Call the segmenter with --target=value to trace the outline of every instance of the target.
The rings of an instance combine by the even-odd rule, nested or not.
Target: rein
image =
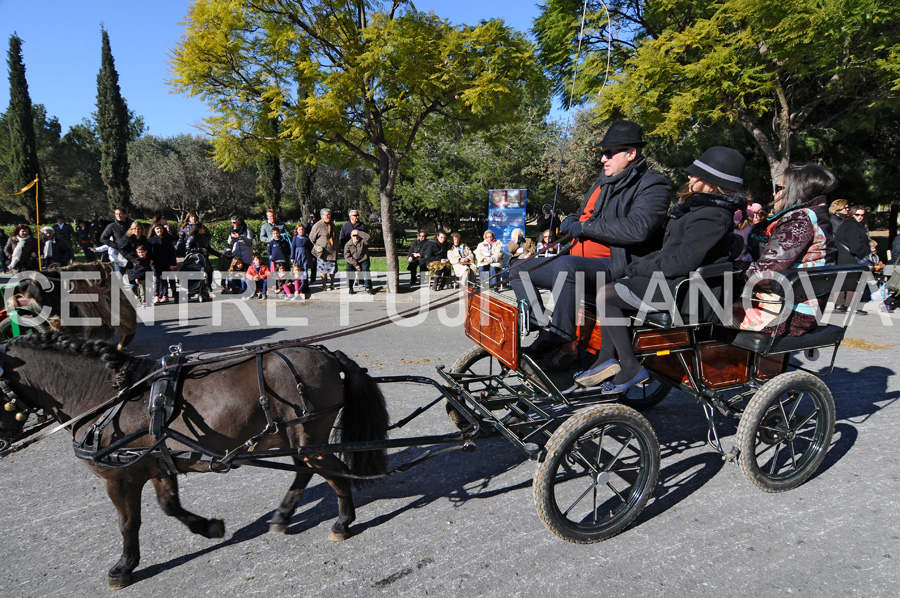
[[[301,347],[374,329],[393,323],[393,316],[385,316],[370,322],[341,330],[321,333],[290,341],[252,346],[237,345],[213,349],[183,351],[184,355],[210,354],[215,356],[204,358],[194,357],[189,359],[191,366],[202,365],[221,362],[229,359],[252,358],[271,352],[276,348],[286,348]],[[9,456],[65,428],[73,427],[86,419],[99,414],[120,402],[124,402],[129,393],[158,374],[163,373],[177,366],[166,365],[153,370],[106,401],[67,421],[50,426],[48,421],[40,425],[30,435],[20,439],[0,452],[0,459]],[[538,256],[534,255],[522,261],[514,268],[520,272],[510,275],[506,282],[518,278],[550,263],[568,252],[568,248],[552,256],[542,256],[539,263],[525,270],[526,265]],[[395,317],[404,318],[421,313],[424,308],[425,313],[450,304],[458,300],[454,297],[435,299],[428,303],[410,308],[397,313]],[[15,404],[20,403],[3,377],[3,364],[7,343],[0,343],[0,390]],[[493,276],[498,279],[489,284],[487,291],[503,284],[501,273]],[[485,289],[478,288],[473,291],[474,295],[482,293]],[[562,237],[560,243],[568,241],[568,237]],[[305,407],[305,397],[301,397]]]

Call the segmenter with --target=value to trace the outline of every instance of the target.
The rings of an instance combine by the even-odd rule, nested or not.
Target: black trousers
[[[577,309],[582,298],[586,296],[594,298],[599,287],[608,282],[610,270],[610,260],[605,258],[589,258],[567,255],[553,260],[544,258],[522,261],[520,267],[510,270],[510,282],[518,302],[524,300],[529,306],[533,323],[540,327],[549,326],[551,337],[556,337],[561,343],[575,340]],[[555,302],[551,318],[547,317],[538,289],[552,289]],[[538,260],[547,260],[548,264],[535,268]],[[522,272],[531,268],[531,272]],[[583,280],[583,285],[577,282]]]

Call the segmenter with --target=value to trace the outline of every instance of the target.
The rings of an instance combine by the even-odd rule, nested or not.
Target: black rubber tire
[[[0,320],[0,339],[9,339],[13,338],[11,318],[8,316]],[[20,334],[30,334],[50,331],[50,326],[45,322],[35,326],[28,326],[20,323]]]
[[[619,402],[638,411],[643,411],[652,408],[666,398],[671,390],[671,386],[657,379],[651,373],[651,377],[646,384],[639,384],[634,386],[624,393],[619,395]]]
[[[503,366],[481,346],[475,346],[458,358],[451,368],[450,373],[463,373],[484,374],[496,372],[500,372]],[[469,424],[465,417],[456,410],[449,402],[445,402],[447,412],[450,419],[458,429],[463,430],[467,428]],[[494,432],[493,428],[485,423],[479,414],[469,411],[470,415],[481,425],[480,435],[489,435]],[[485,385],[484,390],[490,393],[491,389],[489,385]],[[480,390],[470,388],[473,395]]]
[[[652,426],[644,417],[631,408],[615,404],[594,405],[578,411],[566,420],[553,434],[546,445],[544,457],[537,466],[533,481],[534,500],[541,520],[556,535],[566,541],[583,544],[601,541],[620,533],[636,518],[648,501],[656,486],[660,464],[659,444]],[[609,496],[599,496],[605,487]]]
[[[835,424],[835,406],[833,396],[826,384],[818,377],[806,372],[794,371],[781,374],[766,383],[749,401],[739,421],[736,437],[740,465],[748,480],[763,491],[772,493],[788,491],[802,484],[817,470],[830,446]]]

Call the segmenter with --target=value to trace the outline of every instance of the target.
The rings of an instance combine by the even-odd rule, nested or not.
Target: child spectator
[[[278,295],[285,294],[290,295],[290,291],[285,286],[293,281],[288,272],[284,261],[277,261],[275,267],[275,274],[274,278],[275,286],[274,292],[276,296]]]
[[[304,299],[309,299],[310,294],[308,288],[306,274],[299,264],[294,264],[291,271],[291,279],[285,283],[285,292],[289,297],[290,300],[296,300],[302,291]]]
[[[315,280],[315,260],[312,259],[311,248],[312,244],[306,233],[307,229],[303,224],[298,224],[295,229],[295,235],[292,240],[291,259],[292,264],[299,266],[304,274],[303,279],[307,280],[307,273],[309,273],[309,280]]]
[[[289,262],[291,254],[291,248],[288,240],[282,237],[281,230],[277,228],[273,228],[271,232],[272,237],[267,246],[270,268],[274,268],[278,262]]]
[[[269,268],[261,263],[261,259],[258,255],[254,255],[252,263],[247,269],[245,278],[254,285],[254,293],[250,296],[244,298],[257,298],[265,300],[267,293],[267,280],[269,273]]]
[[[223,293],[228,293],[243,294],[247,287],[245,279],[247,268],[242,258],[236,256],[229,267],[228,274],[223,286]]]
[[[130,282],[132,291],[144,307],[147,307],[146,296],[146,274],[151,271],[151,261],[149,257],[149,252],[146,244],[138,244],[135,249],[135,255],[132,260],[126,268],[126,274]]]

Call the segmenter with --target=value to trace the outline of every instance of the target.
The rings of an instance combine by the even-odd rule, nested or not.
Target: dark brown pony
[[[28,335],[7,342],[2,377],[29,411],[40,411],[63,423],[107,401],[118,392],[157,367],[152,361],[130,357],[104,342],[69,337],[57,332]],[[388,422],[384,399],[376,383],[355,362],[339,352],[332,353],[313,347],[275,346],[290,361],[307,389],[306,399],[310,412],[327,411],[323,417],[283,429],[262,439],[253,451],[327,443],[342,403],[341,420],[335,431],[337,442],[377,441],[385,439]],[[208,364],[185,365],[179,389],[182,400],[170,427],[208,449],[222,453],[236,448],[263,430],[268,422],[260,404],[256,356],[243,353]],[[87,461],[91,470],[105,482],[107,492],[117,510],[123,542],[123,555],[108,574],[108,586],[115,589],[128,585],[139,560],[140,494],[146,482],[151,480],[164,513],[180,520],[193,532],[209,538],[222,538],[225,530],[222,519],[207,519],[186,511],[180,504],[176,476],[168,473],[151,457],[127,467],[118,470]],[[385,450],[346,453],[346,464],[333,454],[304,460],[293,458],[298,466],[306,464],[312,469],[299,470],[290,488],[270,521],[270,532],[284,532],[313,473],[319,470],[338,495],[339,516],[329,535],[334,542],[348,538],[355,513],[349,479],[332,474],[340,471],[360,476],[381,474],[386,470]],[[271,415],[278,422],[300,417],[302,409],[295,376],[286,363],[272,352],[264,352],[262,366]],[[101,447],[148,425],[149,382],[143,382],[125,395],[128,402],[102,434]],[[209,471],[209,462],[177,458],[175,464],[180,471]],[[0,429],[11,430],[24,425],[14,419],[13,413],[0,409]],[[91,417],[74,431],[75,441],[80,441],[97,417]],[[153,437],[145,435],[127,446],[138,447],[152,445]],[[169,440],[170,450],[188,450],[185,446]]]

